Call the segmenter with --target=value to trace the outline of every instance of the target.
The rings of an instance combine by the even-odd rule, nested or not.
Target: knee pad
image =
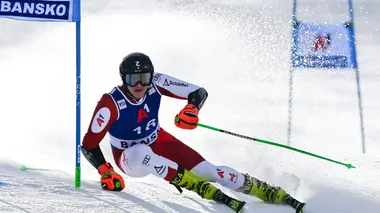
[[[150,173],[148,167],[149,163],[154,156],[155,154],[149,146],[142,144],[138,144],[136,145],[131,147],[124,150],[121,157],[120,162],[121,160],[120,164],[127,175],[134,177],[140,177],[148,175]]]
[[[126,175],[133,177],[142,177],[151,174],[163,178],[165,178],[168,173],[169,167],[177,169],[178,165],[174,162],[168,159],[163,157],[156,154],[152,151],[151,147],[143,144],[140,144],[133,146],[124,150],[120,159],[120,163]]]

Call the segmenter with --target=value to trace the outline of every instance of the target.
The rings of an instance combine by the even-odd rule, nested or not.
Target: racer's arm
[[[112,98],[109,94],[104,94],[99,101],[93,113],[92,117],[91,122],[85,135],[83,139],[81,149],[83,154],[88,161],[97,169],[98,169],[101,164],[107,163],[102,152],[99,145],[102,140],[108,131],[113,122],[118,119],[118,110]]]
[[[208,96],[207,92],[204,88],[173,77],[165,74],[159,73],[154,73],[153,82],[161,94],[167,96],[178,99],[188,100],[188,104],[192,104],[197,107],[198,110],[201,109]]]

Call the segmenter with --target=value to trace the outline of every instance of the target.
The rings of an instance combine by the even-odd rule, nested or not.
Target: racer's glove
[[[120,191],[124,189],[125,188],[125,184],[123,179],[119,174],[115,172],[111,164],[107,162],[98,167],[98,172],[101,176],[101,181],[100,179],[101,186],[103,189],[113,191]]]
[[[180,128],[185,129],[191,130],[196,128],[199,120],[198,115],[199,111],[197,107],[195,105],[191,104],[187,104],[184,109],[181,110],[179,114],[176,115],[175,120],[175,125]]]

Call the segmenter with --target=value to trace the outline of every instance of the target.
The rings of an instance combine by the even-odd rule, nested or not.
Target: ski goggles
[[[134,87],[135,86],[139,83],[144,86],[147,86],[151,84],[152,78],[152,74],[150,73],[135,73],[131,74],[126,74],[124,78],[125,82],[128,86]]]

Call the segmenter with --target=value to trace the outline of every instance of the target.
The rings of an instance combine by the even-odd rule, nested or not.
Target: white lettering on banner
[[[133,140],[124,140],[116,138],[111,135],[110,134],[111,141],[110,141],[113,146],[119,149],[125,149],[133,146],[137,144],[144,144],[148,145],[152,143],[157,139],[158,135],[158,129],[159,129],[158,127],[155,131],[146,137],[144,138]]]
[[[1,0],[0,9],[0,14],[3,13],[11,13],[11,14],[8,15],[13,15],[12,13],[24,14],[27,15],[31,15],[36,14],[34,15],[56,16],[67,16],[67,14],[69,3],[68,1],[62,1],[62,3],[57,3],[57,1],[49,3],[49,2],[44,1],[40,1],[40,3],[30,2],[5,1]]]
[[[134,131],[138,133],[136,134],[141,134],[141,126],[138,126],[138,127],[133,130]]]
[[[7,1],[1,1],[0,7],[0,11],[9,12],[11,9],[11,3]]]
[[[155,127],[156,125],[156,119],[154,118],[149,121],[148,122],[146,125],[145,131],[146,130],[147,132],[150,128],[150,126]],[[139,126],[132,131],[134,131],[138,134],[141,134],[141,128],[142,130],[141,126]]]
[[[156,125],[156,119],[153,119],[149,121],[146,126],[146,130],[147,132],[150,128],[150,126],[155,127]]]
[[[150,113],[148,112],[150,112],[149,108],[147,104],[145,104],[143,108],[147,111],[146,112]]]

